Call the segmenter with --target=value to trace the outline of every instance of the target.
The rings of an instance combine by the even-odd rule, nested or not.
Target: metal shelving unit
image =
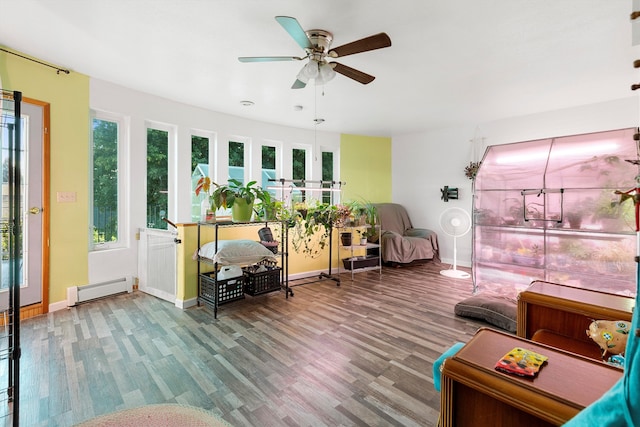
[[[234,282],[232,283],[226,280],[224,286],[241,286],[240,291],[234,288],[230,290],[229,295],[221,295],[220,290],[222,280],[218,279],[217,274],[219,270],[219,265],[207,258],[198,256],[197,276],[198,278],[198,304],[205,304],[213,309],[214,313],[214,318],[217,318],[218,307],[222,303],[229,302],[244,298],[244,287],[243,278],[241,278],[242,283],[238,284]],[[202,242],[202,229],[205,227],[214,227],[214,234],[215,252],[218,252],[219,231],[221,228],[254,226],[274,224],[278,224],[282,229],[282,237],[279,250],[280,260],[281,264],[279,278],[280,287],[272,290],[284,290],[287,298],[294,295],[289,285],[288,272],[288,229],[285,223],[274,221],[230,222],[226,221],[213,223],[203,222],[198,222],[197,243],[198,251],[204,242]],[[213,265],[213,272],[203,272],[201,268],[202,263]],[[213,290],[213,294],[209,291]]]
[[[353,282],[355,273],[374,270],[378,270],[381,277],[382,273],[382,260],[380,252],[381,244],[368,242],[364,245],[358,244],[354,244],[353,237],[353,232],[359,230],[366,229],[370,227],[369,225],[361,225],[357,226],[346,226],[338,229],[339,235],[346,232],[352,234],[352,245],[343,245],[339,239],[339,263],[344,264],[344,268],[351,271],[351,279]],[[365,257],[356,256],[355,252],[359,250],[365,250]],[[377,234],[380,235],[380,225],[376,223]],[[346,252],[349,252],[349,257],[345,259],[342,255]]]
[[[0,332],[0,380],[5,387],[0,386],[0,416],[5,419],[4,425],[19,426],[19,402],[20,392],[19,388],[20,336],[20,277],[22,250],[22,224],[20,191],[21,185],[21,152],[23,151],[21,130],[21,109],[22,93],[17,91],[2,91],[0,93],[0,139],[3,151],[6,151],[8,175],[8,197],[3,193],[3,205],[8,199],[8,229],[2,239],[7,239],[6,250],[4,255],[8,255],[8,302],[6,307],[0,307],[0,324],[3,328]]]

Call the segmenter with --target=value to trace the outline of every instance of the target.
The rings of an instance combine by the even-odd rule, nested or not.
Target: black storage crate
[[[267,271],[259,272],[253,272],[251,268],[243,268],[245,280],[245,292],[252,296],[274,291],[281,289],[281,267],[271,267]]]
[[[373,267],[379,266],[380,260],[379,256],[372,255],[368,255],[365,257],[361,256],[357,256],[343,259],[343,264],[345,269],[349,270],[362,268]]]
[[[200,297],[213,305],[215,302],[215,286],[218,285],[218,305],[244,298],[244,292],[243,288],[244,282],[244,277],[242,276],[221,280],[215,280],[215,272],[200,273]]]

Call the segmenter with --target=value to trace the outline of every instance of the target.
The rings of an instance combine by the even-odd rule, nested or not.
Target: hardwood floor
[[[439,394],[433,389],[432,364],[454,341],[467,341],[483,323],[456,317],[452,311],[456,302],[471,295],[471,280],[448,279],[438,273],[442,266],[431,263],[405,268],[384,268],[381,280],[377,272],[360,273],[352,283],[348,274],[343,274],[340,288],[328,280],[294,288],[295,296],[286,299],[281,291],[220,306],[217,321],[207,307],[182,310],[140,291],[88,303],[27,320],[22,325],[20,426],[69,426],[95,416],[130,407],[166,402],[187,404],[212,410],[234,426],[388,426],[436,426],[439,412]]]

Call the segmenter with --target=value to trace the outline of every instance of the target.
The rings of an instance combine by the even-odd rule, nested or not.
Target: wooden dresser
[[[567,286],[543,281],[534,281],[529,288],[519,294],[518,299],[517,322],[517,336],[530,339],[596,359],[601,359],[601,351],[597,344],[587,336],[586,331],[593,320],[618,320],[631,321],[632,311],[635,304],[634,298]]]
[[[590,359],[494,330],[482,328],[462,349],[444,362],[442,372],[441,407],[441,427],[490,426],[540,426],[561,425],[577,414],[581,410],[599,398],[623,376],[621,370]],[[498,360],[515,347],[521,347],[548,356],[548,360],[534,379],[525,378],[496,371],[494,367]]]

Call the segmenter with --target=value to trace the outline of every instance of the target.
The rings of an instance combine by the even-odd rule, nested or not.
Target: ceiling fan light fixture
[[[331,64],[311,59],[300,71],[297,76],[297,80],[307,84],[311,79],[315,79],[316,85],[323,85],[333,79],[336,74]]]
[[[307,82],[310,79],[314,79],[318,76],[319,72],[319,70],[318,72],[319,66],[317,61],[311,60],[308,64],[303,67],[301,73],[307,78]]]
[[[319,73],[315,80],[317,85],[321,85],[326,83],[332,80],[337,75],[333,68],[329,63],[321,63],[319,66]]]

